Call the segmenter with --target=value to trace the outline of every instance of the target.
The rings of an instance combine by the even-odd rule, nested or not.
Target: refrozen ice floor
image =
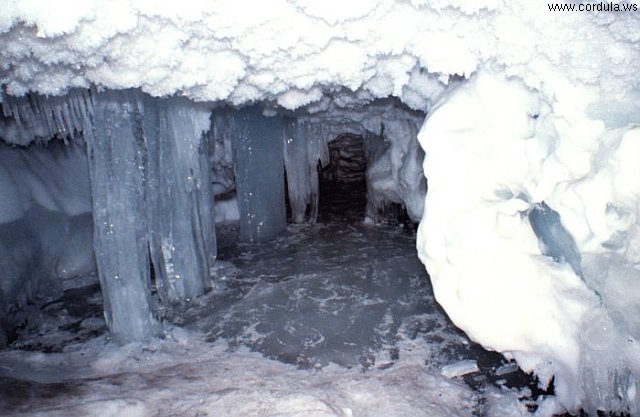
[[[215,290],[185,309],[158,312],[165,320],[166,336],[147,345],[129,345],[121,349],[110,344],[96,315],[96,286],[66,292],[64,299],[50,303],[43,326],[26,333],[10,349],[0,353],[0,408],[4,415],[261,416],[397,416],[526,415],[526,403],[516,399],[527,392],[497,388],[492,382],[503,380],[522,385],[525,381],[517,371],[497,376],[496,369],[507,361],[474,345],[450,323],[433,298],[427,274],[416,256],[414,232],[398,227],[340,223],[289,226],[288,235],[267,244],[237,244],[235,226],[224,226],[219,232],[219,259],[216,270],[221,279]],[[481,371],[454,380],[441,376],[441,367],[465,359],[476,360]]]
[[[467,344],[467,340],[450,324],[434,301],[427,275],[415,252],[415,235],[402,228],[340,223],[309,225],[289,225],[287,236],[265,244],[239,244],[233,239],[235,228],[229,226],[220,234],[226,238],[220,239],[218,270],[226,277],[225,290],[207,297],[198,307],[176,312],[171,319],[177,324],[208,334],[210,339],[224,338],[234,345],[246,345],[275,359],[305,367],[320,367],[332,362],[344,366],[387,366],[398,356],[396,343],[403,339],[415,339],[418,335],[426,341],[440,343],[439,354],[430,361],[436,366]]]

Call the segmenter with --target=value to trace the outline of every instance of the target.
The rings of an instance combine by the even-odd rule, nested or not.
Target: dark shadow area
[[[362,137],[350,134],[343,134],[328,144],[330,160],[328,165],[319,171],[319,221],[324,223],[339,220],[355,222],[364,220],[367,199],[366,170],[367,164],[364,146]]]
[[[15,335],[9,347],[16,349],[49,353],[56,352],[62,352],[68,345],[84,342],[107,333],[107,329],[103,313],[103,301],[97,277],[93,276],[94,282],[85,286],[65,290],[62,297],[38,299],[24,307],[23,313],[30,316],[37,316],[37,319],[22,322],[15,330]]]
[[[409,216],[406,207],[400,203],[386,202],[382,207],[378,209],[377,218],[376,217],[377,223],[392,226],[401,226],[406,227],[414,231],[417,231],[418,223],[414,223]]]
[[[79,395],[81,390],[73,382],[51,383],[43,383],[27,380],[23,380],[7,377],[0,377],[0,406],[4,412],[10,413],[31,412],[30,407],[33,402],[45,403],[50,399],[54,399],[64,396],[70,397]]]

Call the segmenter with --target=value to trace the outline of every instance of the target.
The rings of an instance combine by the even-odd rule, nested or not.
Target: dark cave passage
[[[342,134],[328,144],[330,160],[328,165],[319,171],[319,221],[324,222],[340,220],[352,222],[358,222],[364,219],[367,201],[366,169],[367,165],[362,135]]]

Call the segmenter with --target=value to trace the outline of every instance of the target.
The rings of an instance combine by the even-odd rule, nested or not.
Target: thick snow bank
[[[634,413],[640,411],[636,388],[640,375],[637,288],[640,237],[637,224],[640,190],[637,156],[640,152],[640,130],[635,125],[607,131],[603,122],[575,113],[563,112],[564,100],[549,102],[519,81],[480,74],[444,98],[422,127],[419,138],[426,152],[424,167],[430,185],[418,240],[419,253],[431,275],[436,297],[456,324],[485,346],[514,356],[524,369],[535,370],[544,382],[555,376],[555,387],[560,401],[567,409],[627,409]],[[542,204],[548,209],[544,222],[532,215]],[[576,245],[583,258],[582,266],[574,254]]]

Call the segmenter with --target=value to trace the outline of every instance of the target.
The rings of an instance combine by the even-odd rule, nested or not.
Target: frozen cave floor
[[[214,291],[186,309],[176,309],[166,315],[173,324],[206,334],[209,341],[224,339],[231,346],[246,346],[269,357],[304,369],[321,368],[331,363],[350,368],[355,367],[362,370],[391,367],[399,356],[399,343],[405,339],[429,345],[433,354],[424,361],[433,370],[458,361],[475,360],[481,371],[465,375],[465,382],[478,389],[489,382],[516,387],[530,386],[537,392],[535,381],[512,366],[503,366],[508,363],[502,355],[487,351],[467,338],[465,334],[454,326],[434,298],[428,276],[415,251],[415,230],[405,225],[369,225],[358,222],[335,221],[328,223],[289,225],[287,235],[265,244],[237,243],[237,224],[228,224],[219,230],[217,275],[224,278],[218,291]],[[503,373],[508,368],[514,372]]]
[[[207,380],[212,375],[197,376],[222,363],[239,361],[237,375],[227,369],[220,378],[245,380],[248,372],[254,380],[268,357],[270,366],[283,366],[286,384],[296,384],[290,373],[304,379],[319,373],[332,380],[370,375],[383,379],[402,370],[408,360],[416,362],[424,377],[438,376],[437,388],[450,383],[466,400],[459,404],[465,415],[485,415],[487,398],[502,392],[520,398],[521,408],[536,408],[532,399],[541,394],[533,379],[497,353],[484,350],[455,328],[435,301],[427,275],[415,252],[415,232],[407,226],[374,226],[356,222],[336,222],[288,226],[288,234],[266,244],[237,243],[237,223],[218,227],[218,260],[215,267],[218,280],[212,291],[185,307],[168,310],[156,309],[166,328],[162,339],[147,346],[117,348],[110,343],[101,311],[101,298],[96,277],[85,277],[85,286],[66,290],[62,299],[40,301],[40,325],[23,327],[7,350],[0,352],[0,408],[10,415],[55,415],[54,411],[75,397],[80,416],[87,412],[89,404],[107,401],[114,410],[149,408],[141,392],[133,396],[137,386],[157,385],[161,391],[180,383],[183,391],[196,379]],[[480,370],[456,377],[457,364],[475,360]],[[426,401],[438,402],[424,393],[424,386],[412,378],[415,396],[424,396]],[[453,364],[453,379],[440,376],[444,366]],[[278,379],[269,372],[270,384],[278,384]],[[243,361],[256,361],[260,364],[245,365]],[[391,410],[398,415],[414,415]],[[183,410],[184,415],[199,415]]]

